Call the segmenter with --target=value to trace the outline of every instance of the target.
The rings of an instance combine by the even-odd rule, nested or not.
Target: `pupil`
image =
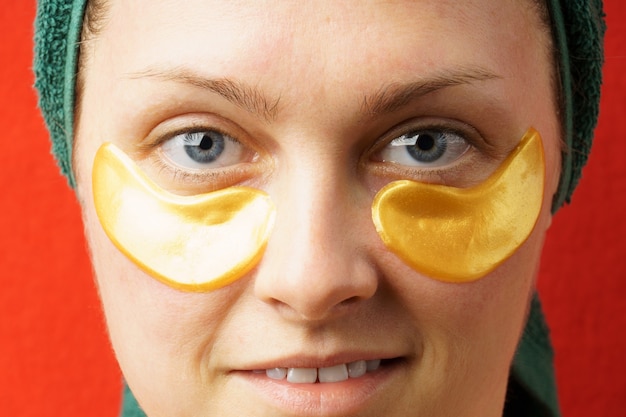
[[[200,145],[199,143],[199,148],[203,150],[208,150],[212,148],[213,146],[213,141],[208,135],[204,135],[201,140]]]
[[[442,157],[446,153],[447,147],[447,139],[445,134],[438,132],[422,131],[411,136],[411,139],[416,141],[411,145],[406,147],[406,150],[409,154],[411,158],[420,163],[431,163],[436,161]]]
[[[203,164],[211,163],[218,159],[224,151],[225,147],[225,141],[223,135],[210,131],[211,132],[192,133],[188,134],[184,140],[188,143],[184,145],[184,149],[188,156],[194,161]]]
[[[426,151],[430,150],[434,147],[435,143],[435,142],[434,138],[430,135],[419,135],[417,140],[416,142],[416,146],[421,150]]]

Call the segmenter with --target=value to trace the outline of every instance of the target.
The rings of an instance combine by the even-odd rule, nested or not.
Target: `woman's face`
[[[423,1],[180,1],[113,0],[99,34],[84,47],[84,89],[78,122],[74,159],[87,236],[112,342],[127,382],[149,416],[501,416],[509,367],[522,329],[550,216],[550,202],[559,176],[559,141],[546,32],[529,2],[515,0]],[[180,195],[199,194],[242,184],[267,192],[276,206],[276,221],[262,259],[253,270],[234,283],[214,291],[194,293],[175,290],[142,271],[109,241],[95,213],[91,181],[95,151],[105,142],[112,142],[130,156],[160,187]],[[411,269],[385,247],[372,222],[371,204],[378,189],[399,178],[466,188],[482,182],[499,166],[531,126],[542,134],[546,157],[546,191],[538,223],[527,241],[509,259],[482,279],[465,284],[443,283]],[[466,146],[433,164],[413,167],[413,160],[395,159],[388,142],[408,131],[449,132]],[[266,368],[326,368],[347,363],[383,359],[379,369],[341,382],[303,384],[269,378]],[[181,133],[215,131],[234,138],[209,168],[196,167],[181,147]]]

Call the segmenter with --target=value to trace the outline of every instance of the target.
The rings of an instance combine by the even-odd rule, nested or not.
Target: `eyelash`
[[[236,136],[229,133],[225,130],[215,126],[208,126],[196,123],[191,124],[191,125],[178,128],[161,135],[150,143],[145,145],[146,150],[151,151],[162,146],[166,142],[179,135],[199,133],[209,131],[213,131],[225,136],[227,136],[244,145]]]
[[[216,126],[217,123],[205,123],[195,122],[169,131],[139,145],[140,152],[151,164],[156,176],[175,188],[189,187],[195,190],[207,191],[242,182],[263,171],[261,164],[255,164],[257,156],[264,154],[257,147],[251,146],[248,141],[240,141],[241,133],[233,134],[237,129],[224,129]],[[388,131],[367,150],[362,155],[361,163],[373,168],[376,174],[389,178],[406,178],[420,181],[446,183],[446,179],[453,180],[462,174],[463,167],[475,159],[474,149],[489,157],[488,145],[479,133],[471,126],[459,121],[440,120],[424,118],[413,122],[406,121]],[[255,156],[253,161],[214,169],[185,169],[169,161],[162,149],[163,144],[177,136],[192,133],[206,132],[213,131],[226,136],[254,152]],[[413,167],[389,162],[375,161],[374,156],[399,137],[417,131],[430,131],[428,130],[458,135],[467,142],[468,148],[464,155],[449,164],[431,167],[425,166]]]
[[[243,169],[234,167],[229,167],[224,169],[214,170],[205,170],[197,172],[191,172],[168,163],[161,158],[155,158],[153,163],[159,175],[165,175],[171,181],[175,183],[186,185],[196,186],[206,188],[208,185],[210,189],[218,189],[223,188],[218,184],[226,184],[240,182],[242,177],[247,176]]]
[[[156,177],[176,187],[191,187],[196,191],[206,192],[222,188],[222,185],[238,183],[243,181],[252,175],[251,164],[241,164],[215,169],[202,169],[192,170],[177,166],[163,153],[163,145],[176,136],[181,135],[213,131],[225,136],[243,146],[252,149],[246,142],[239,140],[237,136],[213,124],[192,123],[158,135],[157,137],[138,144],[138,151],[149,164]]]
[[[438,177],[444,174],[448,174],[453,173],[457,161],[453,161],[450,165],[427,167],[426,166],[414,167],[373,160],[372,155],[378,154],[395,140],[402,136],[415,131],[435,131],[459,136],[465,140],[469,148],[465,153],[471,152],[473,150],[483,150],[477,143],[476,136],[481,137],[477,131],[472,127],[460,121],[450,121],[427,120],[414,123],[408,122],[403,122],[400,127],[395,127],[383,135],[383,139],[374,144],[368,155],[368,160],[377,164],[377,170],[386,175],[393,173],[399,175],[410,177],[421,176],[433,176]]]

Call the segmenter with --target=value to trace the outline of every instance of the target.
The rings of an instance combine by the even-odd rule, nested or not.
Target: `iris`
[[[225,138],[221,133],[213,131],[209,131],[205,132],[185,133],[184,142],[184,148],[187,155],[196,162],[201,163],[208,163],[213,162],[223,153],[225,146]]]
[[[412,132],[406,135],[406,139],[410,139],[409,145],[407,143],[406,150],[412,158],[419,162],[427,163],[436,161],[444,154],[447,148],[447,135],[443,132],[428,132]]]

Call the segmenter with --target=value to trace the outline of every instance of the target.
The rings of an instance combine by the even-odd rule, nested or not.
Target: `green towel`
[[[124,382],[123,390],[122,407],[120,417],[147,417],[145,413],[141,409],[137,401],[128,387]]]
[[[512,368],[504,417],[518,416],[539,417],[559,417],[560,413],[553,363],[553,350],[550,342],[549,331],[541,307],[539,297],[536,292],[531,302],[528,320],[515,356]],[[519,414],[522,410],[526,410],[526,414]]]
[[[606,29],[602,0],[549,0],[554,38],[558,51],[563,100],[562,116],[563,136],[567,148],[562,154],[562,171],[558,190],[554,197],[552,211],[556,212],[566,201],[570,201],[573,192],[581,177],[583,168],[587,161],[591,148],[594,130],[598,119],[602,73],[604,58],[603,42]]]
[[[49,130],[52,142],[52,150],[63,174],[67,177],[71,187],[75,186],[71,163],[73,136],[76,70],[78,57],[78,48],[84,11],[86,4],[86,0],[43,0],[37,2],[37,13],[35,23],[34,71],[35,75],[35,86],[39,93],[39,106]]]

